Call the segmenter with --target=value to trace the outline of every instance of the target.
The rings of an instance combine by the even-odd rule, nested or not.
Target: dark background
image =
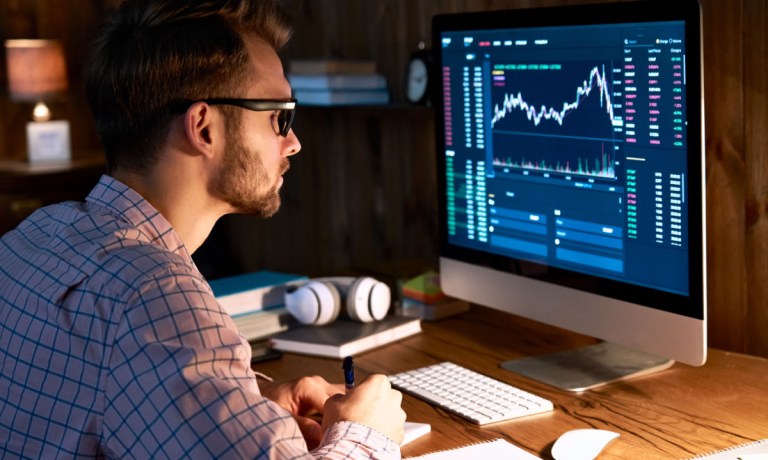
[[[202,272],[212,277],[266,268],[310,275],[361,273],[403,278],[437,266],[437,209],[435,189],[433,123],[431,109],[405,105],[401,87],[407,58],[422,40],[430,44],[430,20],[434,13],[585,3],[565,0],[443,0],[288,0],[288,9],[297,16],[295,36],[283,54],[285,58],[333,57],[375,59],[381,72],[388,77],[394,104],[386,107],[348,108],[300,108],[295,127],[304,149],[294,158],[284,186],[284,206],[277,216],[265,222],[245,215],[224,217],[197,256]],[[723,349],[768,356],[768,81],[768,2],[761,0],[703,0],[707,168],[710,345]],[[85,196],[101,172],[99,146],[81,87],[81,69],[88,46],[105,12],[119,3],[115,0],[0,0],[0,38],[57,38],[64,42],[71,87],[65,101],[51,105],[55,117],[71,121],[74,165],[62,171],[41,171],[23,166],[26,151],[24,130],[33,106],[8,101],[4,50],[0,50],[0,230],[7,231],[21,218],[40,204]]]

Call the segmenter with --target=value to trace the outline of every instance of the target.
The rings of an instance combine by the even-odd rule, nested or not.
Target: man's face
[[[285,158],[280,158],[277,168],[273,165],[267,166],[263,160],[267,155],[258,146],[251,148],[245,145],[243,131],[242,123],[237,123],[235,127],[231,122],[227,127],[228,144],[220,170],[218,188],[224,199],[239,212],[255,215],[261,217],[270,217],[278,211],[281,203],[279,192],[283,181],[282,176],[289,167],[289,161]]]
[[[228,120],[226,131],[226,147],[216,180],[213,185],[214,191],[238,212],[252,214],[262,217],[269,217],[275,214],[281,205],[279,191],[283,182],[282,176],[290,166],[287,157],[298,152],[301,146],[292,129],[285,138],[277,133],[277,111],[259,112],[236,108],[240,112],[236,120]],[[284,76],[281,62],[273,49],[263,41],[256,39],[247,39],[247,44],[252,70],[245,86],[247,94],[234,96],[255,99],[282,99],[291,97],[290,87]]]

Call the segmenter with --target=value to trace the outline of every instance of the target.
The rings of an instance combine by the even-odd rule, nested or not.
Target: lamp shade
[[[9,91],[11,99],[18,101],[41,101],[53,99],[65,92],[68,86],[64,53],[61,43],[55,40],[46,40],[18,39],[5,41]]]

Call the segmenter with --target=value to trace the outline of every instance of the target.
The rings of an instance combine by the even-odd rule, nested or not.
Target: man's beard
[[[236,127],[228,130],[228,143],[217,179],[214,186],[219,195],[239,213],[251,214],[264,218],[273,216],[278,210],[281,204],[278,182],[269,185],[270,178],[259,155],[253,154],[244,145]],[[280,176],[288,169],[289,163],[287,159],[283,158],[280,165]],[[269,184],[268,190],[263,189]]]

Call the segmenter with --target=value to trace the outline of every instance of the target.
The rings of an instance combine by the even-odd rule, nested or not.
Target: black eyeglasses
[[[294,122],[297,99],[247,99],[225,98],[212,98],[200,100],[194,102],[204,102],[210,105],[229,105],[243,108],[254,111],[279,111],[277,119],[278,127],[278,134],[286,138]]]

